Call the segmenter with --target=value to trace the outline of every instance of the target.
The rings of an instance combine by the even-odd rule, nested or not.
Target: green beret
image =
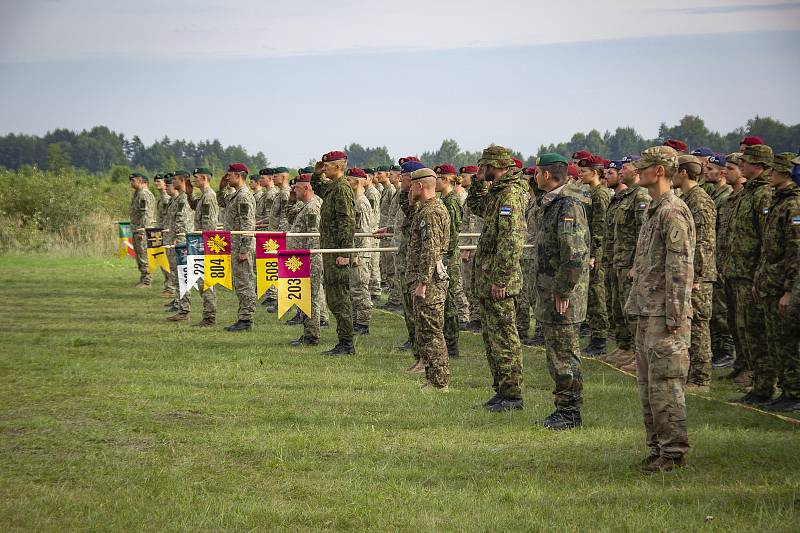
[[[502,169],[515,166],[515,163],[507,148],[497,145],[492,145],[484,150],[478,162],[478,165],[487,165]]]
[[[402,168],[400,165],[393,165],[390,167],[390,171],[394,171],[399,172],[403,169]]]
[[[307,166],[300,169],[298,170],[298,174],[313,174],[315,170],[313,166]]]
[[[213,175],[210,169],[206,167],[198,167],[196,168],[195,168],[192,174],[202,174],[206,175],[213,176]]]
[[[188,170],[184,169],[179,169],[173,172],[174,177],[184,176],[186,177],[190,176],[190,174]]]
[[[389,165],[380,165],[374,170],[377,172],[387,172],[391,170],[393,168]]]
[[[656,146],[645,149],[641,152],[641,156],[639,160],[633,162],[634,167],[640,170],[656,165],[668,166],[677,168],[678,164],[678,152],[673,148],[669,146]]]
[[[149,182],[149,177],[147,175],[141,174],[140,173],[140,178],[147,182]]]
[[[545,153],[538,157],[536,162],[536,166],[545,166],[560,163],[567,165],[569,164],[568,160],[560,154],[556,153]]]
[[[154,182],[156,180],[163,180],[163,175],[159,174],[155,174],[153,178]]]
[[[169,173],[164,176],[164,180],[165,184],[171,184],[173,180],[173,174]]]
[[[286,167],[277,167],[273,169],[274,174],[285,173],[289,173],[289,169]]]
[[[760,164],[766,167],[772,167],[774,157],[772,148],[767,145],[754,145],[752,146],[747,146],[744,151],[741,158],[744,161],[751,164]]]
[[[792,172],[793,160],[798,156],[792,152],[784,152],[778,154],[774,156],[773,165],[773,170],[778,172],[790,174]]]
[[[257,174],[254,174],[249,176],[250,181],[258,181],[260,178],[261,177]]]
[[[134,172],[129,175],[129,179],[137,178],[137,177],[141,178],[143,176],[142,174],[137,172]]]

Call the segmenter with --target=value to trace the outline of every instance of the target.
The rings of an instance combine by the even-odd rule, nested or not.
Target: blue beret
[[[401,165],[401,173],[405,174],[406,173],[411,173],[422,168],[426,168],[425,165],[420,162],[416,161],[407,161]]]
[[[608,168],[611,169],[615,169],[619,170],[622,168],[623,162],[620,160],[613,160],[609,162]]]
[[[692,150],[691,155],[695,156],[704,157],[710,157],[716,155],[710,148],[706,147],[699,147]]]
[[[632,162],[640,160],[640,156],[636,155],[627,155],[623,157],[621,161],[623,164]]]
[[[726,165],[726,158],[724,155],[716,154],[709,158],[709,162],[717,165],[721,167],[725,167]]]

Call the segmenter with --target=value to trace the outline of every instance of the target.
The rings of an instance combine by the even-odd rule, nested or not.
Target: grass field
[[[234,297],[227,293],[219,298],[219,329],[201,331],[187,323],[166,323],[156,288],[147,291],[132,289],[136,276],[133,261],[0,256],[0,333],[0,522],[4,530],[229,530],[534,531],[538,530],[723,531],[797,531],[800,523],[800,426],[718,400],[736,396],[731,388],[715,389],[714,398],[688,398],[691,448],[686,469],[645,478],[636,467],[646,453],[635,380],[592,360],[585,363],[584,429],[555,434],[534,425],[552,410],[551,387],[541,350],[525,349],[525,412],[488,414],[478,407],[492,394],[480,337],[462,334],[462,358],[453,363],[450,394],[421,394],[417,377],[403,373],[411,360],[392,348],[403,340],[401,317],[377,311],[368,337],[358,339],[358,356],[337,359],[321,357],[318,349],[292,349],[285,344],[300,333],[259,309],[253,332],[232,334],[220,330],[235,319]],[[334,330],[324,330],[323,348],[333,344]]]

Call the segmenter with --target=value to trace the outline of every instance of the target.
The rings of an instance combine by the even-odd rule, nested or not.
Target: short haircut
[[[566,164],[560,163],[554,163],[549,165],[539,165],[538,168],[541,169],[542,173],[549,172],[552,178],[560,183],[564,182],[568,174],[568,168]]]
[[[678,167],[678,173],[685,170],[689,178],[693,181],[697,181],[700,177],[702,173],[702,169],[700,165],[695,163],[684,163]]]

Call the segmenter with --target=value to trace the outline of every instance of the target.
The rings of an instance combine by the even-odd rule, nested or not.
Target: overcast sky
[[[655,136],[660,122],[672,124],[688,113],[701,115],[712,129],[728,131],[756,115],[769,115],[791,124],[800,122],[799,90],[800,3],[705,0],[561,0],[557,2],[526,0],[392,0],[226,1],[0,0],[0,131],[40,134],[60,126],[79,130],[101,124],[149,143],[163,135],[194,140],[217,138],[225,144],[241,144],[250,151],[262,150],[273,163],[297,166],[326,151],[354,141],[369,146],[386,145],[395,156],[437,148],[443,138],[455,138],[463,148],[475,150],[495,141],[530,154],[541,144],[566,140],[576,131],[632,126],[647,136]]]

